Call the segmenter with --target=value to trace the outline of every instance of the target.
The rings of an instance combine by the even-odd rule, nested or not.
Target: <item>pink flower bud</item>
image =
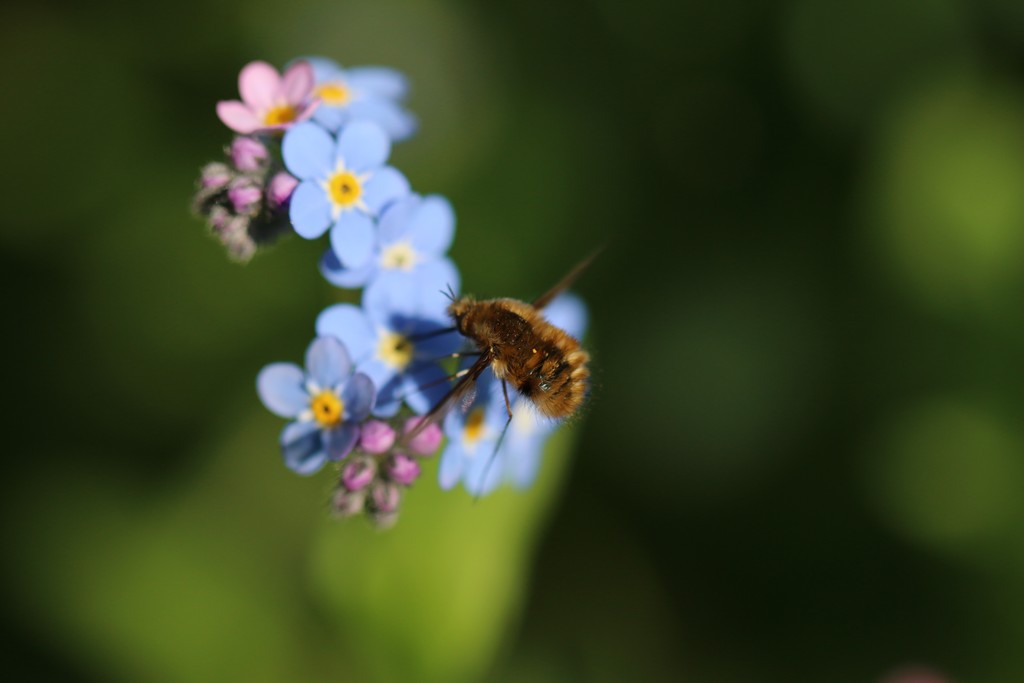
[[[243,136],[238,136],[232,142],[229,153],[233,164],[238,169],[245,172],[252,172],[260,170],[268,158],[268,151],[264,144],[255,138]]]
[[[377,420],[370,420],[361,427],[360,448],[368,453],[375,454],[383,453],[389,450],[393,445],[395,441],[395,432],[387,423]]]
[[[376,466],[372,459],[366,458],[358,458],[352,460],[345,465],[342,471],[341,481],[345,489],[352,491],[356,491],[364,488],[371,483],[375,476],[376,472]]]
[[[286,172],[282,171],[273,176],[268,185],[267,190],[267,194],[268,202],[272,208],[276,209],[282,207],[289,201],[291,196],[298,184],[298,180]]]
[[[418,462],[406,455],[401,453],[397,453],[388,460],[387,468],[388,476],[396,483],[403,486],[409,486],[420,476],[420,466]]]
[[[238,179],[228,190],[228,197],[236,213],[242,215],[255,213],[259,209],[259,204],[262,198],[262,191],[250,181],[246,179]]]
[[[232,175],[227,166],[221,163],[210,163],[202,168],[200,180],[200,185],[203,189],[210,190],[214,190],[222,188],[228,184],[232,179]]]
[[[396,485],[377,481],[370,490],[370,499],[374,510],[380,513],[391,513],[397,511],[400,499],[400,491]]]
[[[350,517],[360,513],[364,510],[366,499],[366,491],[350,491],[342,487],[334,492],[330,503],[331,511],[336,517]]]
[[[432,455],[438,450],[443,436],[442,431],[436,422],[432,422],[425,427],[411,440],[406,444],[409,451],[417,455],[426,456]],[[404,426],[404,433],[407,434],[414,430],[418,424],[422,421],[423,417],[412,417],[407,420]]]

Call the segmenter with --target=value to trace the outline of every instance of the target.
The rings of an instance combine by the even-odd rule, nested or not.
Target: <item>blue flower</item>
[[[395,416],[403,401],[416,413],[423,414],[444,396],[449,387],[447,373],[438,365],[438,361],[450,356],[464,342],[457,333],[430,334],[452,326],[445,312],[446,297],[441,293],[442,285],[412,288],[378,280],[373,286],[365,289],[362,308],[347,304],[336,304],[325,309],[318,318],[316,327],[318,334],[338,336],[350,351],[359,371],[369,376],[378,388],[377,403],[373,414],[383,417]]]
[[[280,438],[285,464],[299,475],[315,474],[328,460],[342,460],[352,449],[360,436],[360,423],[368,417],[376,399],[376,390],[371,379],[365,374],[352,372],[353,366],[348,353],[340,341],[332,337],[322,336],[313,340],[306,352],[306,371],[291,363],[276,363],[265,366],[257,376],[257,389],[260,399],[270,411],[282,417],[295,420],[284,427]]]
[[[372,257],[360,268],[345,268],[332,250],[328,250],[321,261],[321,272],[335,286],[350,288],[367,286],[379,279],[394,280],[393,286],[412,288],[433,286],[438,282],[443,287],[450,286],[454,292],[459,290],[459,274],[453,262],[445,256],[454,236],[455,216],[450,204],[444,197],[437,195],[422,197],[412,194],[390,203],[382,212],[378,222],[377,247]]]
[[[417,127],[415,117],[401,107],[400,102],[406,97],[408,86],[405,76],[395,70],[383,67],[357,67],[345,69],[332,60],[321,57],[308,57],[303,59],[313,66],[315,84],[314,92],[319,98],[320,104],[314,114],[314,120],[332,132],[336,132],[351,121],[362,120],[371,121],[381,126],[393,140],[397,141],[410,137]]]
[[[289,215],[292,225],[299,235],[308,239],[317,238],[330,228],[331,247],[346,267],[357,268],[364,266],[376,248],[375,219],[387,204],[409,192],[409,183],[399,171],[385,164],[390,151],[390,142],[385,132],[376,124],[362,121],[345,126],[336,140],[316,123],[308,122],[291,127],[282,140],[282,155],[288,170],[302,181],[291,196]]]
[[[540,414],[531,403],[509,388],[509,396],[513,417],[498,452],[494,450],[509,417],[500,383],[489,368],[478,378],[474,400],[464,412],[456,408],[445,417],[445,432],[449,439],[441,458],[438,480],[442,488],[449,489],[461,480],[465,488],[476,497],[488,494],[503,481],[507,480],[520,489],[530,486],[536,478],[544,445],[559,423]],[[586,328],[587,314],[584,304],[576,295],[565,293],[555,298],[542,312],[547,320],[578,339]]]
[[[460,481],[473,496],[483,496],[493,491],[503,479],[507,463],[507,451],[504,445],[496,454],[495,448],[507,421],[507,413],[499,382],[488,368],[477,381],[475,396],[469,406],[455,408],[445,417],[444,428],[448,441],[442,454],[439,467],[439,483],[442,489],[448,490]]]

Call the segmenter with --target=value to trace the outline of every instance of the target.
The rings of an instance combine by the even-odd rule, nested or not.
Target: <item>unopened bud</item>
[[[397,511],[400,500],[400,489],[394,484],[378,481],[370,487],[370,503],[373,510],[380,513],[392,513]]]
[[[260,170],[267,160],[268,154],[266,146],[256,138],[245,136],[238,136],[232,142],[229,153],[232,162],[237,169],[246,172],[254,172]]]
[[[443,436],[441,428],[435,422],[431,422],[406,444],[409,451],[417,455],[426,456],[432,455],[438,450]],[[412,417],[407,420],[404,427],[404,433],[408,434],[414,430],[424,418],[422,417]]]
[[[351,459],[342,469],[341,480],[342,485],[349,491],[357,491],[366,487],[374,478],[376,474],[376,464],[372,458],[360,458],[356,457]]]
[[[272,209],[278,209],[284,206],[290,199],[299,181],[287,172],[281,171],[272,177],[267,187],[267,197],[268,203]]]
[[[379,454],[386,452],[394,445],[395,439],[395,433],[391,426],[384,422],[379,420],[370,420],[361,427],[360,448],[368,453]]]
[[[330,504],[331,512],[334,516],[342,518],[351,517],[360,513],[364,510],[367,500],[366,491],[350,491],[343,487],[339,487],[332,496]]]
[[[402,453],[397,453],[388,460],[387,471],[389,478],[396,483],[403,486],[410,486],[419,476],[421,472],[419,462]]]

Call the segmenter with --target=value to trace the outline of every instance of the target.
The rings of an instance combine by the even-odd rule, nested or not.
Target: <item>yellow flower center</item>
[[[312,397],[310,405],[315,419],[318,423],[324,427],[331,427],[339,425],[342,421],[344,408],[344,403],[336,393],[329,389],[325,389]]]
[[[269,109],[264,115],[264,123],[267,125],[279,125],[292,122],[296,117],[296,111],[291,105],[281,105]]]
[[[479,439],[483,437],[485,431],[484,424],[485,411],[483,407],[477,407],[468,414],[464,425],[463,438],[466,445],[473,446]]]
[[[326,105],[339,107],[345,105],[351,100],[351,91],[343,82],[337,81],[326,82],[316,87],[315,92]]]
[[[359,201],[362,193],[362,187],[359,179],[356,175],[349,171],[340,171],[335,173],[328,179],[327,183],[329,196],[334,204],[341,207],[346,208],[353,206]]]
[[[391,245],[383,250],[381,257],[381,267],[388,269],[398,269],[409,271],[416,265],[417,259],[417,254],[409,243],[403,241]]]
[[[384,333],[378,345],[378,357],[384,362],[401,373],[409,364],[413,358],[414,346],[406,336],[396,333]]]

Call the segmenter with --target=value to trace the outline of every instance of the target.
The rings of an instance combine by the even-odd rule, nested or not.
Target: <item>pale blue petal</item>
[[[387,160],[390,150],[390,139],[386,132],[377,124],[369,121],[352,121],[341,130],[338,140],[336,158],[344,163],[345,168],[359,172],[363,172],[381,167]]]
[[[348,105],[346,112],[352,121],[361,120],[371,121],[379,125],[393,141],[400,141],[408,138],[417,130],[417,118],[399,105],[385,99],[371,98],[357,100]]]
[[[405,97],[408,91],[408,82],[405,76],[400,72],[391,68],[375,66],[366,66],[362,67],[353,67],[347,70],[348,82],[353,89],[361,93],[367,93],[379,97],[397,100]]]
[[[328,132],[315,123],[307,121],[293,126],[286,132],[282,141],[282,155],[285,165],[291,174],[302,180],[313,179],[325,179],[333,169],[333,162],[335,155],[335,140]]]
[[[451,386],[446,380],[448,376],[440,367],[434,364],[426,364],[416,368],[413,372],[404,375],[402,383],[402,393],[406,404],[416,413],[422,415],[439,403],[449,391]]]
[[[376,389],[372,379],[364,373],[355,373],[342,389],[341,397],[345,407],[345,420],[363,421],[368,417],[375,403]]]
[[[265,366],[257,375],[257,392],[264,405],[273,413],[283,418],[295,418],[309,406],[309,396],[305,389],[305,375],[299,367],[290,363],[276,363]]]
[[[401,403],[401,397],[400,392],[402,384],[401,378],[394,367],[385,363],[379,359],[374,357],[359,365],[357,370],[369,377],[376,389],[376,399],[373,411],[374,416],[389,417],[396,413]]]
[[[494,451],[495,442],[489,442],[487,451],[478,447],[476,455],[468,464],[463,476],[463,482],[466,489],[473,495],[478,497],[486,495],[494,491],[504,476],[505,459],[503,453]],[[482,442],[477,446],[483,446]]]
[[[321,258],[319,265],[321,274],[333,285],[343,288],[356,288],[363,287],[373,277],[377,270],[376,259],[371,257],[361,268],[345,268],[331,249],[327,249]]]
[[[365,266],[375,251],[376,243],[375,227],[372,218],[359,211],[345,211],[339,216],[338,220],[332,228],[330,234],[331,247],[343,265],[349,268],[360,268]]]
[[[341,384],[352,372],[352,362],[347,350],[338,337],[326,336],[319,336],[310,343],[306,355],[306,368],[310,378],[322,388],[332,388]]]
[[[551,301],[541,312],[544,317],[553,325],[560,328],[575,338],[580,339],[585,332],[588,319],[587,307],[580,298],[572,293],[564,292]]]
[[[462,474],[464,468],[465,458],[460,444],[451,442],[446,447],[440,459],[438,480],[440,487],[444,490],[448,490],[455,486]]]
[[[510,433],[507,446],[503,447],[508,463],[508,475],[514,485],[519,488],[526,488],[532,485],[539,471],[545,439],[537,436],[517,439],[514,443],[510,440],[514,437]]]
[[[327,456],[323,446],[321,432],[314,421],[294,422],[286,426],[282,432],[280,439],[282,453],[286,466],[297,473],[306,476],[313,474],[323,467],[327,460]]]
[[[315,82],[318,83],[329,80],[345,80],[345,73],[339,64],[335,61],[326,57],[316,56],[306,56],[300,58],[300,61],[306,61],[313,67]]]
[[[422,198],[415,194],[409,194],[385,206],[380,214],[378,224],[380,241],[382,245],[388,245],[405,239],[413,225],[413,219],[422,204]]]
[[[309,239],[319,238],[331,224],[331,207],[324,190],[316,181],[309,180],[301,183],[297,186],[290,199],[289,218],[296,232],[302,237]]]
[[[330,106],[322,102],[314,111],[312,119],[330,132],[335,133],[341,128],[348,119],[349,115],[346,107],[340,107]]]
[[[408,181],[402,173],[392,167],[389,166],[377,169],[365,184],[362,197],[374,215],[378,215],[389,203],[406,195],[410,192],[410,186]]]
[[[353,422],[344,422],[337,427],[323,433],[323,437],[327,458],[332,461],[339,461],[349,454],[354,447],[360,435],[360,424]]]
[[[337,304],[329,307],[320,313],[316,322],[316,331],[319,336],[334,336],[343,343],[348,351],[350,358],[356,363],[362,363],[374,353],[377,341],[377,335],[366,315],[360,308],[350,304]]]
[[[404,280],[395,280],[378,277],[365,288],[363,295],[363,308],[374,325],[396,331],[403,332],[409,326],[409,322],[419,318],[419,306],[421,294],[414,289],[404,286]]]
[[[409,231],[412,239],[412,244],[417,252],[437,256],[445,255],[451,244],[454,236],[455,224],[455,215],[450,203],[445,197],[438,195],[429,195],[423,199],[417,211],[412,217],[412,225]]]

